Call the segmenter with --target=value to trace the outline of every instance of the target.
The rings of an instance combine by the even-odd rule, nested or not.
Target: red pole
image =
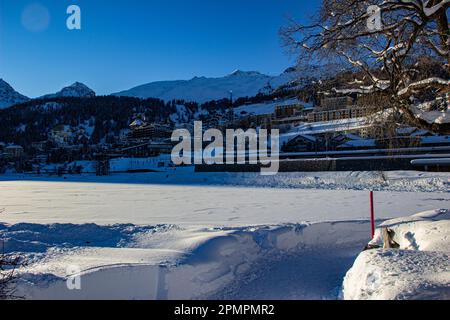
[[[374,202],[374,193],[372,190],[370,193],[370,198],[371,216],[371,230],[372,240],[375,236],[375,219]]]

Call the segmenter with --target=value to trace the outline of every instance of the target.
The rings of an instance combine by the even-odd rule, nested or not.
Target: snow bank
[[[435,210],[422,213],[406,218],[400,218],[387,221],[380,226],[372,243],[380,245],[382,241],[382,228],[389,228],[395,232],[394,241],[401,245],[398,250],[393,249],[387,250],[379,249],[363,252],[357,259],[353,267],[345,277],[343,294],[345,299],[426,299],[450,299],[450,210]]]
[[[215,178],[209,179],[210,183],[222,181],[222,182],[230,185],[262,187],[312,189],[355,190],[391,191],[414,192],[449,192],[450,180],[448,173],[440,174],[412,172],[323,172],[311,173],[297,172],[295,173],[280,173],[274,176],[262,176],[250,173],[230,174]]]
[[[210,298],[233,299],[259,298],[296,299],[337,299],[342,278],[361,248],[367,240],[368,223],[359,221],[273,226],[232,229],[182,229],[174,226],[138,227],[129,225],[104,227],[95,226],[57,225],[48,226],[28,225],[4,226],[1,235],[11,240],[7,242],[8,252],[25,249],[32,260],[30,265],[20,270],[20,278],[17,294],[28,299],[197,299]],[[76,265],[81,271],[81,290],[67,290],[66,280],[72,275],[67,267]],[[35,246],[15,246],[20,242],[34,242],[30,239],[35,239]],[[79,242],[81,238],[89,240],[89,244]],[[111,241],[105,241],[105,235],[111,235]],[[34,234],[31,238],[23,234]],[[49,248],[44,253],[41,248]],[[54,230],[53,234],[47,231]]]

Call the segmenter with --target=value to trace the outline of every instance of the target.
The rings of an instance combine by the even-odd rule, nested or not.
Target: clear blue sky
[[[293,63],[293,58],[288,56],[280,44],[278,30],[286,21],[286,16],[292,16],[300,20],[310,17],[314,12],[319,0],[93,0],[0,0],[0,76],[20,92],[30,97],[34,97],[53,92],[76,81],[84,82],[99,94],[107,94],[149,82],[161,80],[190,79],[195,76],[222,76],[236,69],[258,71],[270,74],[278,74]],[[66,27],[66,8],[72,4],[80,5],[82,15],[82,31],[69,31]]]

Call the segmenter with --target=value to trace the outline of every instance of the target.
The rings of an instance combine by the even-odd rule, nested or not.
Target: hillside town
[[[363,106],[359,99],[347,96],[323,98],[316,104],[302,102],[294,98],[281,102],[275,101],[259,105],[248,105],[230,109],[208,118],[204,125],[204,130],[211,128],[218,128],[223,131],[229,128],[267,128],[281,130],[282,152],[294,156],[301,157],[303,153],[309,157],[323,157],[351,151],[371,153],[375,150],[397,148],[403,148],[406,155],[413,149],[415,154],[446,153],[450,150],[450,136],[437,135],[423,129],[405,126],[396,128],[396,135],[389,138],[380,137],[375,131],[376,126],[370,119],[378,112],[376,106],[371,107]],[[93,130],[88,127],[75,128],[68,125],[58,125],[50,131],[46,140],[33,142],[29,152],[25,152],[24,146],[0,142],[0,163],[3,170],[14,170],[37,173],[58,173],[58,169],[66,173],[83,173],[82,163],[87,160],[94,161],[103,156],[137,158],[147,158],[170,154],[174,144],[171,140],[171,133],[177,128],[193,129],[193,124],[177,120],[185,115],[179,113],[171,115],[172,120],[165,123],[147,122],[144,117],[139,116],[129,125],[129,129],[121,131],[119,136],[115,138],[113,143],[90,144],[89,137]],[[59,163],[63,166],[50,166]]]
[[[99,174],[109,173],[109,170],[100,169],[103,160],[118,158],[136,158],[145,159],[162,157],[167,160],[175,143],[171,139],[173,130],[182,128],[193,132],[193,121],[203,120],[203,131],[214,127],[224,132],[228,128],[278,129],[281,134],[281,158],[287,159],[306,158],[310,159],[346,157],[368,155],[384,155],[406,156],[417,155],[419,159],[426,158],[445,158],[450,150],[450,136],[436,134],[421,128],[404,125],[396,125],[394,134],[388,135],[381,131],[386,124],[385,114],[379,104],[390,102],[363,95],[336,94],[331,96],[323,94],[315,101],[305,103],[297,97],[279,98],[257,104],[249,103],[237,106],[233,98],[224,101],[225,109],[195,114],[184,105],[176,105],[176,111],[163,121],[147,121],[145,114],[133,114],[134,119],[127,128],[95,144],[91,140],[95,121],[75,127],[67,124],[58,124],[49,131],[45,140],[34,141],[28,146],[5,142],[0,142],[0,169],[4,172],[8,171],[55,174],[88,172],[95,170]],[[434,166],[432,160],[427,167],[436,170],[447,170],[450,164],[444,161]],[[159,167],[170,166],[170,161],[160,161]],[[144,167],[135,170],[154,170],[155,167]],[[446,99],[448,109],[448,93]]]

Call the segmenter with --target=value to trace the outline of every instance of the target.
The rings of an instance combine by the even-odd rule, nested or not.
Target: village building
[[[318,122],[342,120],[347,119],[367,117],[377,111],[381,100],[375,102],[373,97],[367,98],[364,94],[355,98],[349,96],[337,97],[325,97],[321,99],[320,105],[316,106],[313,113],[308,114],[308,122]]]
[[[14,160],[21,159],[24,155],[24,149],[22,146],[16,145],[9,145],[4,148],[4,153],[6,158],[9,159]]]
[[[291,152],[316,152],[319,150],[319,146],[320,142],[318,138],[311,135],[301,134],[299,135],[298,135],[294,138],[290,140],[284,145],[282,147],[283,151],[288,153]]]
[[[72,137],[72,132],[71,132],[69,127],[64,125],[58,125],[50,132],[49,136],[49,140],[55,143],[56,145],[61,146],[65,146],[69,144]]]
[[[293,105],[285,105],[277,106],[274,113],[274,116],[271,122],[271,127],[277,129],[277,128],[283,131],[288,129],[293,126],[299,125],[308,121],[308,115],[313,111],[311,108],[307,108],[302,104],[295,104]]]
[[[37,142],[33,142],[31,143],[31,147],[35,150],[39,152],[43,152],[45,149],[47,145],[47,141],[41,141]]]
[[[142,142],[155,140],[159,140],[170,139],[173,130],[171,126],[166,124],[159,124],[155,123],[149,124],[139,121],[134,121],[130,126],[130,131],[127,138],[129,142]]]

